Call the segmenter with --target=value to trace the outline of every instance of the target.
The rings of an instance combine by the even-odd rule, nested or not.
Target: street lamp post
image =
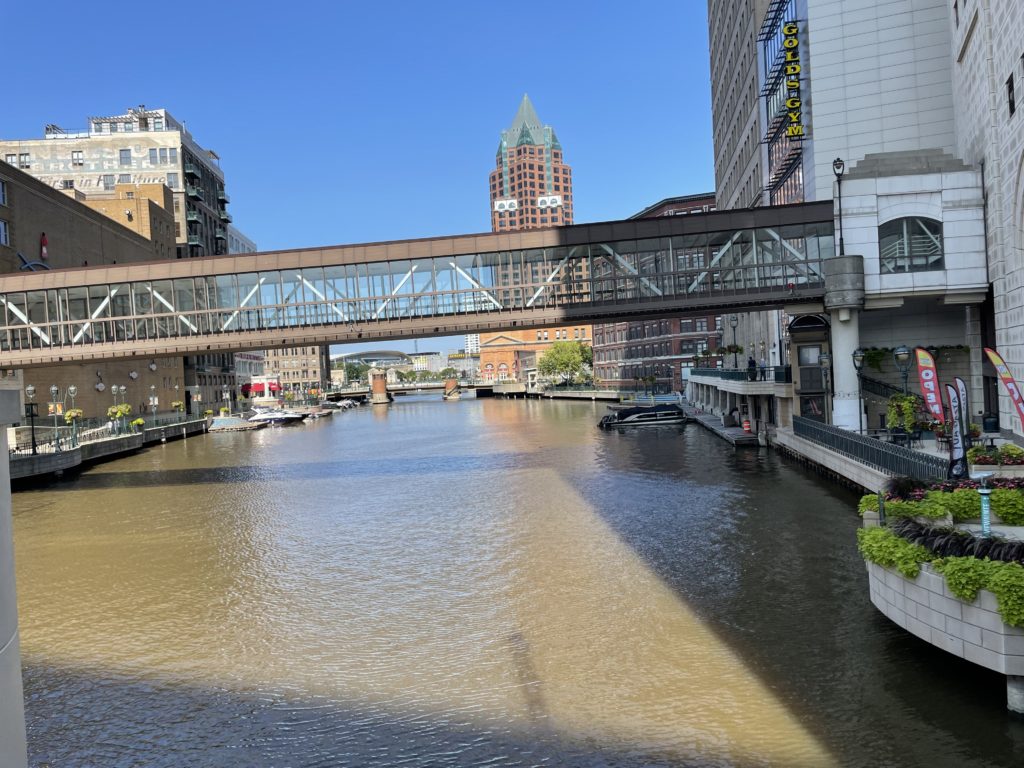
[[[842,190],[841,189],[842,177],[845,170],[845,163],[841,158],[837,157],[833,162],[832,167],[837,180],[838,194],[838,202],[839,242],[839,256],[845,255],[843,236]]]
[[[121,401],[122,405],[127,405],[126,394],[127,389],[126,385],[114,385],[114,389],[117,389],[121,397]],[[123,408],[120,426],[122,433],[127,433],[127,426],[126,415]]]
[[[222,392],[222,398],[225,403],[225,407],[230,415],[230,393],[228,389],[224,388]]]
[[[59,452],[61,450],[58,423],[58,402],[59,388],[54,384],[49,389],[51,396],[51,405],[54,422],[54,440],[55,450]]]
[[[35,396],[36,390],[34,385],[29,384],[26,388],[26,395],[29,401],[26,404],[26,415],[30,421],[31,447],[31,454],[37,455],[37,447],[34,420],[37,415],[37,405],[33,400]]]
[[[72,384],[67,387],[66,392],[71,401],[71,410],[75,411],[75,398],[77,394],[77,385]],[[72,447],[77,447],[78,443],[77,438],[77,418],[72,418],[72,434],[71,443]]]
[[[863,435],[864,415],[864,410],[862,396],[862,391],[861,372],[865,354],[863,348],[858,348],[852,354],[853,363],[856,371],[858,388],[858,432]]]
[[[157,409],[157,404],[156,389],[155,385],[151,385],[150,390],[151,393],[149,402],[151,414],[154,419],[154,426]]]
[[[902,377],[902,382],[903,394],[908,394],[908,380],[910,365],[912,354],[910,349],[904,345],[899,345],[893,352],[894,361]]]
[[[735,314],[731,314],[729,320],[732,331],[733,361],[733,367],[738,368],[736,341],[736,329],[738,325],[738,316]]]
[[[979,482],[978,492],[980,496],[981,508],[981,533],[983,538],[990,538],[991,530],[990,496],[993,489],[988,486],[988,480],[996,473],[992,472],[980,472],[969,476]]]
[[[822,371],[824,395],[823,394],[825,423],[827,424],[831,423],[830,414],[830,410],[829,371],[831,363],[831,358],[828,353],[824,352],[819,355],[818,363]]]

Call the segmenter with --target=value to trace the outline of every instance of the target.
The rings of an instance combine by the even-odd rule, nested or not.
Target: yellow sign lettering
[[[799,90],[800,86],[800,82],[799,79],[791,79],[787,80],[785,84],[787,89],[792,90]]]
[[[798,112],[787,112],[789,118],[792,123],[799,123],[800,121],[801,112],[797,111]]]
[[[785,61],[799,61],[799,52],[795,50],[790,50],[785,52]]]
[[[791,125],[787,127],[787,137],[804,137],[804,127],[801,125]]]
[[[787,99],[785,103],[787,109],[799,109],[801,105],[801,100],[796,97],[792,97]]]
[[[798,64],[788,64],[785,69],[785,75],[795,75],[801,73],[801,66]]]
[[[789,49],[794,49],[798,47],[799,43],[797,38],[793,37],[788,37],[783,39],[783,47]]]
[[[794,22],[789,22],[782,27],[782,31],[784,35],[788,36],[792,36],[798,34],[798,25]]]

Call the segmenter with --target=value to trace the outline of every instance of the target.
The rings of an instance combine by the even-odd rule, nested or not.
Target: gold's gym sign
[[[801,90],[801,70],[799,40],[799,28],[796,22],[788,22],[782,26],[783,36],[783,46],[785,53],[785,86],[788,93],[785,103],[788,119],[786,134],[790,139],[802,139],[805,134],[802,105]]]

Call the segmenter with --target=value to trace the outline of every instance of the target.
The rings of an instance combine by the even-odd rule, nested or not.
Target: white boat
[[[218,416],[212,417],[211,422],[207,429],[208,432],[235,431],[246,431],[263,428],[267,426],[267,422],[253,422],[245,419],[239,416]]]
[[[659,404],[651,406],[638,406],[617,409],[603,417],[597,425],[603,429],[611,429],[621,427],[666,425],[685,423],[687,417],[685,413],[678,405],[668,404]]]
[[[254,423],[262,423],[270,425],[284,425],[298,423],[305,419],[307,415],[290,411],[276,410],[267,410],[265,411],[260,411],[249,417],[248,421]]]

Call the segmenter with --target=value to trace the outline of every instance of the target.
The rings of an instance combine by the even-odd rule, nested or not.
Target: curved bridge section
[[[608,322],[697,311],[768,308],[823,299],[824,261],[834,255],[832,202],[624,221],[537,230],[307,249],[10,275],[0,278],[0,362],[5,368],[139,356],[154,356],[458,334],[577,323]]]

